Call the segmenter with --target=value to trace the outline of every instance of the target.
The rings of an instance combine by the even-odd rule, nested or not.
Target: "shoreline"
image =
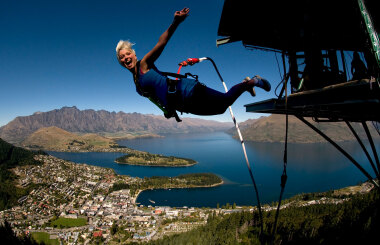
[[[49,152],[49,151],[54,152],[76,153],[122,153],[126,154],[141,153],[150,154],[154,155],[152,153],[136,150],[129,148],[101,148],[103,149],[91,150],[72,150],[64,149],[66,150],[58,149],[41,149],[42,151]],[[137,164],[129,163],[119,162],[115,160],[114,162],[118,164],[124,165],[153,167],[167,167],[171,168],[172,167],[176,168],[181,167],[190,167],[195,165],[199,163],[193,159],[189,159],[195,162],[184,165],[149,165]],[[182,158],[177,158],[180,159]]]
[[[38,149],[34,148],[22,147],[24,148],[33,151],[39,150],[47,152],[49,151],[54,152],[76,153],[124,153],[128,154],[132,152],[142,152],[140,151],[129,148],[104,148],[87,150],[83,149],[74,150],[68,149],[42,149],[44,148]]]
[[[135,135],[117,136],[106,136],[106,137],[116,141],[127,140],[142,139],[159,138],[164,138],[166,137],[161,135],[155,134],[143,134],[141,135]]]
[[[133,204],[137,205],[136,203],[136,199],[137,201],[139,195],[144,191],[149,190],[158,190],[163,189],[161,190],[176,189],[182,189],[199,188],[210,188],[220,186],[224,184],[224,183],[223,179],[221,182],[217,183],[207,186],[198,186],[180,187],[173,187],[161,188],[157,188],[139,189],[136,195],[132,198]]]

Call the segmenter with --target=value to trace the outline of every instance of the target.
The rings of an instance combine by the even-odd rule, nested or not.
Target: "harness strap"
[[[147,98],[163,111],[165,118],[170,119],[168,118],[174,117],[178,123],[182,121],[179,117],[175,109],[175,107],[177,92],[176,88],[177,82],[176,80],[172,80],[168,78],[167,79],[167,84],[168,88],[167,95],[167,100],[168,104],[165,108],[153,95],[152,97],[150,92],[144,91],[141,87],[138,79],[138,75],[140,71],[140,61],[138,61],[136,65],[137,67],[137,73],[133,75],[135,85],[137,90],[139,94]],[[187,76],[182,75],[178,76],[178,74],[172,73],[161,73],[164,75],[177,76],[181,78],[185,78]]]
[[[170,76],[170,77],[181,78],[187,78],[187,76],[185,75],[175,73],[167,72],[162,72],[160,73],[167,77]]]
[[[167,78],[167,84],[168,88],[167,95],[167,109],[168,113],[163,115],[165,115],[166,118],[176,117],[175,118],[177,122],[181,122],[182,121],[179,117],[176,111],[175,106],[177,99],[178,94],[177,91],[177,80],[174,80]]]

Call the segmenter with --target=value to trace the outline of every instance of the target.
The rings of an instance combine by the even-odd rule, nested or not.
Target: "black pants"
[[[178,110],[181,111],[197,115],[212,115],[223,114],[229,106],[233,104],[238,97],[245,91],[248,89],[248,85],[242,82],[232,87],[227,93],[223,93],[210,88],[200,83],[194,87],[193,95],[189,98],[185,99],[187,100],[183,102],[183,110]]]

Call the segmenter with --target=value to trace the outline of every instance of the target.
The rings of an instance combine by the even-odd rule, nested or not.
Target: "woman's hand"
[[[171,37],[180,23],[185,20],[188,15],[189,11],[189,8],[185,8],[180,11],[176,11],[174,15],[174,21],[169,27],[160,37],[157,43],[153,49],[144,56],[140,63],[140,68],[143,73],[147,73],[146,72],[153,67],[154,62],[158,59],[168,42]]]
[[[189,8],[185,8],[180,11],[176,11],[174,15],[174,21],[178,23],[180,23],[184,21],[188,15],[188,14],[190,10]]]

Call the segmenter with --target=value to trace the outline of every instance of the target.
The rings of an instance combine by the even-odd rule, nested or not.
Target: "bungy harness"
[[[175,108],[176,108],[175,104],[178,96],[177,90],[177,86],[178,78],[185,78],[189,75],[197,79],[197,76],[194,76],[188,73],[184,75],[166,72],[162,72],[160,73],[166,77],[167,86],[168,88],[166,96],[167,102],[167,106],[162,105],[158,99],[154,95],[148,91],[144,91],[141,87],[139,82],[138,75],[140,71],[140,61],[138,61],[136,65],[137,67],[137,73],[133,75],[134,82],[137,90],[139,94],[147,98],[163,111],[164,115],[167,119],[174,117],[178,123],[182,121],[179,117],[177,113]],[[176,81],[167,77],[167,76],[176,77]]]

